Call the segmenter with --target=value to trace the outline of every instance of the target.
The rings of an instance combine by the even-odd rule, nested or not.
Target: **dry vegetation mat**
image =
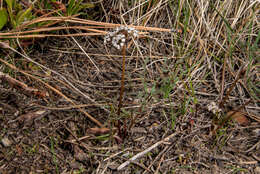
[[[259,49],[260,29],[259,18],[260,2],[256,0],[219,0],[213,1],[193,0],[151,0],[63,1],[35,1],[31,4],[25,1],[6,0],[0,3],[0,161],[0,173],[6,174],[13,173],[144,173],[260,173],[260,120]]]

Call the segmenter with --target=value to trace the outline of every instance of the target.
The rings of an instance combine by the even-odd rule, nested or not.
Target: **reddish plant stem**
[[[126,46],[124,45],[122,49],[123,58],[122,61],[122,68],[121,83],[120,94],[118,108],[118,116],[120,116],[122,104],[123,95],[124,91],[124,82],[125,66],[125,56]]]
[[[225,56],[224,61],[222,73],[222,80],[221,84],[220,99],[221,99],[219,105],[220,108],[224,107],[223,106],[223,102],[224,88],[224,82],[225,78],[226,64],[227,59]]]
[[[124,92],[124,83],[125,67],[125,63],[126,49],[126,45],[124,45],[122,49],[122,53],[123,57],[122,62],[122,68],[121,83],[120,94],[119,98],[118,111],[117,113],[120,120],[121,109],[122,107],[123,94]],[[121,128],[121,122],[119,119],[118,123],[117,128],[118,126],[119,135],[122,135]],[[126,127],[126,123],[125,123],[126,121],[124,120],[124,124]],[[126,134],[125,130],[126,131],[125,129],[124,134]]]
[[[230,95],[235,86],[238,81],[238,80],[242,78],[242,76],[244,76],[246,70],[243,68],[238,72],[238,74],[232,84],[230,88],[228,89],[226,94],[224,98],[223,97],[219,105],[220,108],[223,108],[225,103]]]

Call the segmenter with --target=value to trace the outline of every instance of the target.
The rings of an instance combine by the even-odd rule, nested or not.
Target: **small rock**
[[[147,132],[145,128],[139,127],[134,127],[131,129],[131,133],[133,134],[137,133],[135,134],[146,134]]]
[[[252,131],[257,135],[255,136],[260,136],[260,129],[256,129]]]
[[[113,162],[109,164],[108,167],[109,168],[112,170],[117,170],[117,168],[120,164],[116,162]]]
[[[213,165],[211,168],[211,172],[212,174],[216,174],[220,173],[220,171],[217,165]]]
[[[2,142],[3,146],[7,147],[11,146],[12,142],[6,137],[5,137],[1,139],[1,144]]]
[[[254,170],[254,171],[256,174],[260,173],[260,167],[258,165]]]
[[[122,155],[122,157],[127,158],[131,155],[129,154],[131,153],[127,152],[126,153]]]
[[[74,156],[76,160],[81,161],[81,162],[87,160],[88,159],[88,155],[85,153],[76,153]]]
[[[78,162],[75,161],[70,163],[70,167],[74,169],[80,169],[81,168],[81,164]]]
[[[18,128],[19,127],[19,123],[17,122],[13,122],[9,124],[9,127],[13,129]]]

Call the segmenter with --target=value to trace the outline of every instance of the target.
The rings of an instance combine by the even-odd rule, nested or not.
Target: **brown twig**
[[[19,27],[19,30],[14,30],[13,32],[1,33],[0,34],[0,38],[34,38],[53,37],[57,37],[78,36],[86,36],[103,35],[107,34],[107,32],[103,30],[96,30],[98,29],[102,29],[119,27],[122,24],[117,24],[101,22],[94,21],[75,18],[75,16],[63,17],[44,17],[45,15],[42,17],[40,17],[28,22],[24,24]],[[50,25],[46,25],[45,28],[38,28],[30,31],[21,31],[21,30],[26,28],[26,27],[31,25],[34,24],[42,22],[49,22],[49,21],[53,23],[70,22],[68,23],[84,24],[88,26],[75,26],[71,28],[76,28],[84,30],[93,31],[95,32],[93,33],[78,33],[67,35],[61,34],[63,35],[51,34],[35,34],[23,35],[27,33],[37,32],[41,31],[42,32],[47,32],[53,30],[60,30],[65,28],[63,27],[51,27],[53,28],[47,27]],[[136,29],[139,30],[157,32],[172,32],[172,29],[161,28],[153,27],[135,26],[131,25],[127,25],[127,27],[131,27]],[[20,31],[22,32],[16,32]],[[181,31],[176,31],[179,32]]]
[[[148,148],[141,152],[140,152],[132,157],[127,161],[120,165],[117,169],[117,170],[121,170],[131,163],[132,162],[133,162],[137,159],[143,156],[152,150],[160,145],[169,141],[170,141],[170,139],[177,135],[180,132],[176,132],[172,134],[158,142],[154,144]]]
[[[124,45],[122,49],[123,58],[122,61],[122,67],[121,82],[120,95],[119,99],[118,110],[118,116],[120,116],[122,104],[122,100],[124,91],[124,82],[125,66],[125,58],[126,50],[126,46]]]
[[[126,46],[125,44],[122,48],[122,53],[123,57],[122,62],[122,67],[121,82],[120,94],[119,99],[118,109],[117,114],[120,119],[120,117],[123,99],[124,87],[124,83],[125,67],[125,61],[126,57],[125,59],[126,55],[125,57],[126,53]],[[118,121],[117,125],[119,133],[120,136],[122,134],[121,130],[121,126],[120,121]],[[126,126],[125,119],[124,121],[124,126]],[[124,130],[124,134],[126,134],[126,130]]]
[[[98,125],[98,126],[103,127],[104,127],[103,124],[102,124],[97,120],[81,108],[77,105],[69,98],[66,96],[61,92],[42,80],[37,78],[30,74],[19,69],[13,65],[10,64],[2,59],[0,59],[0,63],[1,62],[5,64],[11,68],[15,70],[20,72],[25,75],[31,77],[31,78],[36,80],[43,84],[56,93],[60,96],[64,98],[72,104],[83,113],[92,121]]]
[[[17,89],[18,90],[19,90],[26,95],[30,95],[29,96],[33,95],[39,97],[46,98],[44,97],[48,96],[48,93],[44,91],[42,91],[38,89],[30,87],[26,84],[8,75],[1,72],[0,73],[0,79],[2,79],[2,80],[7,82],[10,86]]]
[[[227,59],[225,56],[224,61],[222,73],[221,90],[220,88],[220,102],[219,106],[221,109],[223,105],[223,101],[224,89],[224,85],[225,77],[226,63]]]
[[[230,88],[228,90],[224,98],[222,97],[221,96],[222,100],[220,102],[219,107],[222,108],[224,107],[224,105],[228,98],[230,94],[234,88],[239,79],[243,77],[242,76],[245,74],[245,70],[244,66],[243,66],[238,73]],[[223,70],[222,81],[224,80],[224,72]],[[223,87],[223,89],[221,91],[225,90],[224,89],[224,85],[222,85]],[[225,62],[224,65],[225,67]],[[221,83],[223,84],[225,83]],[[223,91],[222,93],[224,93]],[[224,67],[223,68],[224,70]]]

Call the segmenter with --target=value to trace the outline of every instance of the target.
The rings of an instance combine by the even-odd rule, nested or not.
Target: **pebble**
[[[260,173],[260,167],[258,165],[254,170],[255,173],[258,174]]]
[[[256,129],[252,131],[257,135],[255,136],[260,136],[260,129]]]
[[[2,143],[4,147],[8,147],[11,146],[12,142],[6,137],[5,137],[1,139],[1,143]]]
[[[78,162],[75,161],[70,163],[70,167],[74,169],[80,169],[81,168],[81,164]]]

